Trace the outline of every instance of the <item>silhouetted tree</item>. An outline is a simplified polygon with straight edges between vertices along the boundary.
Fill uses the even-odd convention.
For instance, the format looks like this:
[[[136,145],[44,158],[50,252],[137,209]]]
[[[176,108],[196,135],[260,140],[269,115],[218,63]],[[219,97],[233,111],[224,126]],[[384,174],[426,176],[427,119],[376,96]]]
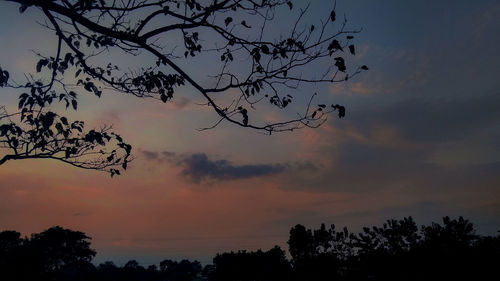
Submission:
[[[303,225],[297,225],[290,230],[290,236],[288,241],[289,249],[292,259],[292,263],[294,271],[294,280],[323,280],[327,276],[331,279],[335,279],[342,275],[346,266],[351,260],[354,254],[351,241],[352,236],[345,227],[340,233],[335,230],[335,225],[331,225],[328,230],[324,224],[322,224],[319,229],[315,230],[306,229]]]
[[[299,224],[291,229],[288,243],[290,247],[291,260],[287,259],[283,250],[277,246],[267,251],[242,251],[216,254],[212,264],[207,265],[202,269],[200,262],[187,260],[175,261],[167,259],[160,262],[159,267],[152,265],[146,268],[134,260],[130,260],[121,267],[116,266],[113,262],[106,262],[94,267],[91,262],[95,252],[90,248],[89,237],[81,232],[55,227],[38,234],[34,234],[29,238],[21,238],[20,232],[12,231],[0,232],[0,280],[32,280],[71,281],[75,280],[122,281],[270,281],[336,280],[347,281],[373,280],[377,281],[450,280],[492,280],[497,274],[500,257],[500,236],[481,236],[476,234],[472,223],[461,217],[457,219],[443,218],[442,224],[436,223],[426,226],[418,227],[411,217],[400,220],[389,220],[381,226],[366,227],[359,233],[352,233],[345,228],[336,232],[334,224],[328,228],[323,224],[317,229],[309,229]]]
[[[19,12],[35,8],[41,12],[47,21],[46,27],[54,31],[58,44],[53,56],[41,55],[35,70],[41,74],[40,78],[29,77],[27,83],[12,83],[8,71],[0,70],[0,86],[17,88],[26,92],[19,96],[19,112],[5,113],[1,116],[0,143],[8,153],[0,160],[0,164],[10,159],[45,158],[56,159],[79,167],[106,171],[114,175],[126,168],[131,148],[117,135],[109,132],[109,127],[82,133],[83,122],[73,122],[46,108],[54,101],[64,102],[69,107],[78,108],[76,91],[81,90],[100,96],[105,87],[140,97],[150,97],[166,102],[172,99],[177,88],[187,86],[194,88],[203,99],[205,104],[217,113],[219,119],[205,129],[213,128],[224,121],[241,126],[268,132],[290,131],[304,127],[317,127],[326,121],[327,114],[336,111],[339,117],[345,116],[345,108],[337,104],[313,103],[314,93],[302,93],[301,84],[343,82],[368,69],[365,65],[347,69],[346,54],[355,55],[354,35],[360,31],[348,29],[346,18],[337,21],[335,6],[329,7],[322,20],[317,25],[302,23],[310,6],[299,9],[295,15],[295,19],[282,34],[276,34],[272,29],[282,13],[293,13],[295,5],[289,0],[223,0],[219,1],[141,0],[110,1],[90,0],[7,0],[20,4]],[[277,121],[266,120],[268,114],[254,114],[255,104],[268,100],[273,108],[284,109],[297,99],[305,106],[296,115]],[[131,70],[118,64],[119,60],[109,61],[109,52],[126,56],[142,56],[143,68]],[[201,77],[197,73],[201,64],[208,72]],[[206,74],[214,79],[205,86]],[[43,79],[43,73],[48,73],[48,79]]]
[[[44,278],[59,280],[85,280],[95,269],[91,262],[96,253],[90,246],[89,237],[82,232],[66,229],[59,227],[53,227],[41,233],[32,235],[30,240],[26,242],[27,247],[30,254],[33,258],[35,268],[39,268],[43,274]]]
[[[29,238],[21,238],[19,233],[14,231],[8,231],[0,232],[0,271],[6,279],[0,278],[3,280],[87,280],[94,273],[95,269],[91,262],[96,252],[90,248],[89,237],[81,232],[64,229],[60,227],[53,227],[41,233],[34,234]]]
[[[23,250],[22,248],[24,240],[21,237],[20,233],[15,231],[4,231],[0,233],[0,274],[8,279],[12,279],[23,275],[23,266],[26,262],[24,256]]]
[[[120,275],[120,268],[117,266],[111,261],[107,261],[103,263],[102,263],[97,266],[97,272],[98,280],[103,281],[119,281],[121,276]]]
[[[197,261],[182,260],[179,262],[166,259],[160,262],[160,275],[163,280],[174,281],[190,281],[194,279],[202,273],[202,268],[201,264]]]
[[[337,233],[333,225],[328,231],[323,224],[318,230],[308,229],[301,225],[297,225],[291,229],[289,243],[295,280],[322,280],[326,278],[332,280],[481,280],[494,274],[494,261],[500,259],[499,238],[476,236],[473,224],[461,217],[457,219],[443,218],[443,224],[433,223],[429,226],[422,226],[420,230],[412,218],[408,217],[401,220],[389,220],[380,227],[376,226],[369,228],[365,226],[359,234],[350,233],[345,229]]]
[[[272,281],[289,280],[291,272],[289,264],[285,257],[285,254],[283,250],[277,246],[265,252],[259,250],[255,252],[240,251],[236,252],[217,254],[213,261],[214,267],[209,276],[209,280],[220,281]]]

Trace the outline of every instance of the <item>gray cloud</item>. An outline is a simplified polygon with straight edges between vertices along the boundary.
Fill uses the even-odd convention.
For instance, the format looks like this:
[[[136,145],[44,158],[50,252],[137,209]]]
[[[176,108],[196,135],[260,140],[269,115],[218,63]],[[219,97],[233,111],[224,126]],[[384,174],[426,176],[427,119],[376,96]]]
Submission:
[[[457,98],[453,100],[435,97],[435,99],[414,98],[384,106],[359,105],[353,107],[349,116],[352,120],[351,124],[363,131],[367,131],[372,124],[385,124],[395,128],[402,133],[404,138],[416,141],[433,141],[440,142],[460,138],[473,133],[482,128],[496,128],[500,122],[500,110],[497,109],[500,102],[500,93],[494,94],[485,94],[464,98]],[[374,105],[376,97],[374,99],[373,103]]]
[[[159,152],[144,150],[139,150],[147,160],[168,163],[182,167],[181,175],[191,181],[197,183],[216,180],[221,181],[241,179],[246,179],[256,177],[274,175],[280,174],[286,170],[290,170],[317,171],[321,168],[310,162],[296,162],[292,164],[259,164],[237,165],[226,159],[211,159],[207,154],[203,153],[178,154],[174,152],[166,151]]]
[[[327,192],[373,192],[381,189],[402,187],[409,192],[425,193],[430,192],[449,192],[461,190],[490,191],[497,189],[500,183],[500,162],[489,162],[450,167],[434,163],[429,160],[429,156],[434,150],[434,146],[400,147],[394,147],[371,143],[364,143],[351,140],[338,146],[324,148],[323,156],[331,160],[332,165],[314,172],[296,170],[292,173],[288,173],[278,182],[283,189],[302,190],[311,190]]]
[[[468,97],[453,99],[437,98],[415,98],[386,105],[371,103],[358,104],[349,115],[351,119],[346,122],[335,122],[335,130],[355,131],[361,138],[349,138],[339,144],[320,147],[321,155],[332,162],[328,169],[324,169],[316,173],[300,172],[288,175],[289,177],[281,182],[283,188],[290,189],[329,191],[365,192],[389,187],[404,186],[410,190],[450,191],[460,189],[494,188],[500,184],[500,167],[497,154],[500,149],[500,144],[497,140],[500,135],[500,112],[497,108],[500,103],[500,95],[478,94],[474,97]],[[395,133],[394,139],[389,136],[386,141],[377,137],[374,131],[381,127],[393,129]],[[450,146],[455,145],[446,155],[438,152]],[[462,163],[456,166],[443,164],[451,161],[458,162]],[[482,153],[473,154],[477,151]]]
[[[191,102],[191,100],[185,97],[179,97],[181,98],[176,98],[173,100],[173,104],[175,108],[180,109],[182,109],[189,105]]]
[[[151,160],[157,160],[159,156],[159,154],[158,153],[153,151],[143,150],[141,148],[140,152],[146,159]]]
[[[195,153],[183,158],[180,162],[183,166],[182,175],[195,182],[199,183],[204,180],[230,180],[241,179],[278,174],[282,172],[286,169],[286,165],[274,164],[264,164],[242,165],[238,166],[233,164],[229,161],[224,159],[218,160],[213,160],[203,153]]]

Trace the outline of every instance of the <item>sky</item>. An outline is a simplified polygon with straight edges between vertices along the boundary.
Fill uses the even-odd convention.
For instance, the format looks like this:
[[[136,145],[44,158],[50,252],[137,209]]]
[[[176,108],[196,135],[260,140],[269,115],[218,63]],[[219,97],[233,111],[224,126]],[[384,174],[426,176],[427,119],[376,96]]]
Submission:
[[[98,253],[94,262],[113,260],[120,265],[133,258],[146,265],[166,259],[194,258],[208,264],[218,251],[268,249],[277,244],[286,249],[289,229],[298,223],[312,228],[324,223],[359,231],[361,227],[380,224],[388,219],[413,216],[419,225],[440,221],[443,216],[464,216],[474,223],[479,233],[491,235],[500,229],[500,82],[500,57],[497,52],[500,41],[500,3],[494,0],[466,1],[354,1],[338,0],[337,14],[345,13],[351,27],[363,29],[356,37],[357,54],[353,62],[367,64],[371,69],[345,83],[313,86],[309,90],[318,92],[323,100],[344,105],[348,111],[345,119],[330,118],[321,128],[269,135],[224,123],[215,129],[201,132],[197,130],[216,120],[216,113],[196,104],[201,98],[190,88],[181,89],[170,103],[164,104],[156,100],[138,98],[106,91],[101,98],[81,95],[80,109],[74,116],[94,126],[110,123],[133,147],[134,161],[122,176],[111,178],[107,174],[82,170],[53,161],[43,160],[10,161],[0,167],[0,230],[13,229],[27,235],[58,225],[87,233]],[[0,9],[0,66],[17,75],[33,71],[37,59],[32,50],[50,52],[54,46],[51,33],[38,25],[39,11],[31,9],[20,15],[16,4],[1,2]],[[331,1],[313,1],[307,22],[314,22],[331,7]],[[15,108],[18,92],[0,89],[0,103]],[[202,78],[209,61],[197,61],[186,68]],[[294,18],[284,15],[276,29],[288,26]],[[276,114],[262,107],[261,114]],[[296,6],[305,5],[305,1],[297,1]]]

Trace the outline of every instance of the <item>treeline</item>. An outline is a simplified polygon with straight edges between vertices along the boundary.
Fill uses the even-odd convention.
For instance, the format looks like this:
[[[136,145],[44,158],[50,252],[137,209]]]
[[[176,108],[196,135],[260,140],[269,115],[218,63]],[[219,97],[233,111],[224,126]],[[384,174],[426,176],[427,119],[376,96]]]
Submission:
[[[105,262],[96,266],[91,262],[96,253],[90,246],[90,238],[81,232],[57,227],[24,238],[16,231],[0,231],[0,280],[39,280],[70,281],[88,280],[105,281],[193,281],[197,280],[216,281],[304,281],[327,280],[489,280],[494,276],[498,276],[498,267],[500,263],[500,236],[481,236],[476,234],[473,224],[461,217],[457,219],[443,218],[442,224],[436,223],[418,227],[412,218],[408,217],[401,220],[389,220],[381,226],[366,227],[359,233],[350,233],[347,228],[337,230],[333,224],[329,228],[323,224],[317,229],[309,229],[301,225],[297,225],[291,229],[288,242],[289,258],[281,248],[277,246],[267,251],[242,251],[218,254],[213,258],[213,264],[203,266],[197,261],[183,260],[179,262],[167,259],[146,268],[133,259],[122,266],[117,266],[112,262]]]

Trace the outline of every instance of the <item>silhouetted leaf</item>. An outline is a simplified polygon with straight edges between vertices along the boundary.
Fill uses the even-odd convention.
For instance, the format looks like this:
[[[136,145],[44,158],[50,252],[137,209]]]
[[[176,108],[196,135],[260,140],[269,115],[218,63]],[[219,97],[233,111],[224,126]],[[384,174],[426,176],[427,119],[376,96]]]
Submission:
[[[332,10],[330,14],[330,19],[333,23],[336,19],[336,15],[335,10]]]
[[[342,72],[345,72],[346,70],[345,62],[343,58],[341,57],[337,57],[333,60],[335,60],[335,66],[337,66],[338,70]]]
[[[240,108],[240,113],[241,113],[243,117],[243,121],[242,121],[244,126],[248,126],[248,113],[246,109],[242,108],[241,110]]]
[[[162,102],[166,103],[168,100],[168,96],[164,94],[162,94],[160,98],[161,98]]]
[[[50,62],[46,59],[43,59],[39,60],[36,66],[36,71],[39,72],[40,72],[43,66],[45,66]]]
[[[244,27],[249,28],[250,28],[252,27],[248,25],[244,19],[241,23]]]
[[[355,46],[353,45],[349,45],[349,49],[351,53],[351,54],[355,55]]]
[[[333,40],[332,41],[328,47],[328,48],[330,55],[336,51],[339,50],[343,51],[343,49],[338,40],[335,39]]]

